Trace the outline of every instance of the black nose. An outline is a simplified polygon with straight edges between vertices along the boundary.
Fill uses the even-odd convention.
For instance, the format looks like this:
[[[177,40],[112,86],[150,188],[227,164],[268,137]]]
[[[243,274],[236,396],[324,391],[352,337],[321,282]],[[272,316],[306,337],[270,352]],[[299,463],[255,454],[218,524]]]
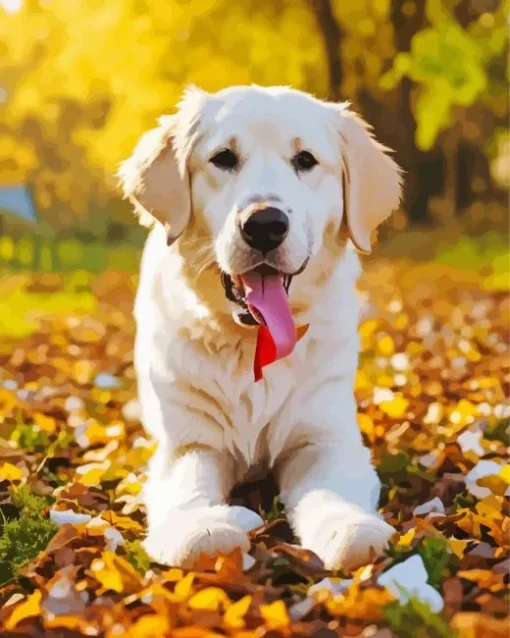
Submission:
[[[287,235],[289,228],[288,217],[280,209],[273,207],[266,207],[268,208],[259,209],[252,213],[241,226],[241,233],[243,238],[249,246],[265,254],[281,245]]]

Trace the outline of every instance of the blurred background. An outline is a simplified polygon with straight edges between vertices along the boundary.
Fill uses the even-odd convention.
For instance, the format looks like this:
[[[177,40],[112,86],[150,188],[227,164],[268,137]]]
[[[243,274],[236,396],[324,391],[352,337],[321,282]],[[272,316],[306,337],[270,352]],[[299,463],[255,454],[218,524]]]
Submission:
[[[141,133],[154,125],[159,114],[171,112],[185,86],[192,82],[209,91],[237,83],[287,84],[333,100],[348,100],[374,127],[379,140],[396,150],[396,159],[407,173],[404,206],[380,232],[378,254],[391,257],[435,260],[481,270],[498,288],[508,281],[507,206],[509,167],[507,33],[508,3],[495,0],[283,0],[273,2],[212,0],[193,2],[174,0],[0,0],[0,267],[3,272],[54,273],[35,282],[34,293],[62,285],[57,274],[72,272],[73,292],[87,292],[90,272],[135,272],[146,231],[136,226],[130,206],[121,200],[114,176],[119,162],[129,155]],[[3,303],[12,319],[3,331],[24,331],[12,311],[14,300],[4,290]]]

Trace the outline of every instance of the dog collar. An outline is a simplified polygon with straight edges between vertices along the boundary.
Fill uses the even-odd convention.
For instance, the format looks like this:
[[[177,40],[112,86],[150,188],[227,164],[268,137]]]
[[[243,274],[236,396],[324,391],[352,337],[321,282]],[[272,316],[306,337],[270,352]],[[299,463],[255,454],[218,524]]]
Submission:
[[[270,332],[266,326],[260,326],[258,330],[254,361],[254,378],[256,383],[263,378],[263,368],[276,360],[276,347]],[[309,324],[307,324],[296,328],[297,336],[297,342],[305,335],[309,328]]]

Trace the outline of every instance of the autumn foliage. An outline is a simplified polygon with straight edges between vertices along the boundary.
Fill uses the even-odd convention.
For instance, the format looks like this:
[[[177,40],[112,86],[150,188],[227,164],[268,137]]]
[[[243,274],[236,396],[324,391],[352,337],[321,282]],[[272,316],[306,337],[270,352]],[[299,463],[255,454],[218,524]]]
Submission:
[[[107,204],[118,221],[126,221],[128,208],[121,208],[114,177],[118,164],[130,154],[141,133],[152,127],[160,114],[172,112],[185,86],[192,83],[212,92],[231,84],[285,84],[334,100],[348,100],[374,126],[381,141],[397,151],[397,160],[406,172],[405,210],[413,220],[445,220],[483,200],[501,199],[501,187],[508,185],[507,130],[508,111],[506,53],[508,0],[281,0],[274,2],[211,0],[188,2],[181,0],[119,0],[79,2],[72,0],[0,0],[0,50],[3,68],[0,86],[0,160],[2,164],[0,184],[31,184],[43,220],[60,229],[79,221],[82,225],[95,216],[93,231],[98,234],[106,221],[102,213]]]
[[[278,502],[268,501],[268,485],[247,486],[234,497],[263,512],[267,524],[251,533],[252,547],[249,557],[238,554],[199,561],[191,573],[150,562],[140,543],[144,535],[143,485],[146,463],[155,448],[140,426],[132,363],[133,327],[131,312],[134,279],[111,270],[90,281],[97,304],[93,312],[35,313],[38,329],[19,341],[1,340],[0,455],[1,560],[0,617],[2,636],[238,636],[290,636],[467,637],[486,638],[506,635],[509,522],[508,507],[509,466],[505,464],[508,442],[508,294],[488,288],[480,275],[435,264],[421,265],[381,261],[368,268],[360,287],[370,300],[361,326],[362,356],[356,387],[360,428],[371,445],[384,488],[381,506],[386,519],[398,529],[385,557],[353,574],[328,574],[316,556],[298,547]],[[18,276],[18,287],[37,290],[65,284],[42,275]]]

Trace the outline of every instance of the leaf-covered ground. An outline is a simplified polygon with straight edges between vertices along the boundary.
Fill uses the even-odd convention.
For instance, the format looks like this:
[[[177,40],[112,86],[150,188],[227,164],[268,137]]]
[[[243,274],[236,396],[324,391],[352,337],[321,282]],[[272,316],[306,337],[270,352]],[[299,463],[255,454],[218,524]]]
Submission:
[[[150,563],[140,544],[144,531],[144,511],[141,495],[146,464],[154,448],[140,426],[132,363],[134,326],[130,314],[136,278],[111,272],[92,279],[52,276],[3,275],[2,284],[24,299],[23,315],[38,329],[19,329],[26,338],[13,341],[3,334],[0,343],[0,627],[1,636],[221,636],[345,636],[429,638],[453,636],[484,638],[507,636],[510,466],[506,465],[508,440],[508,294],[484,288],[481,276],[436,265],[393,264],[382,261],[371,266],[360,286],[370,300],[361,328],[363,349],[357,387],[360,427],[372,449],[384,487],[381,507],[387,520],[398,529],[386,556],[352,574],[327,574],[318,558],[297,547],[278,501],[273,501],[270,482],[239,489],[232,499],[263,511],[268,524],[252,533],[252,553],[199,561],[192,573]],[[47,299],[64,291],[77,298],[47,315]],[[87,315],[78,313],[80,295],[85,295]]]

